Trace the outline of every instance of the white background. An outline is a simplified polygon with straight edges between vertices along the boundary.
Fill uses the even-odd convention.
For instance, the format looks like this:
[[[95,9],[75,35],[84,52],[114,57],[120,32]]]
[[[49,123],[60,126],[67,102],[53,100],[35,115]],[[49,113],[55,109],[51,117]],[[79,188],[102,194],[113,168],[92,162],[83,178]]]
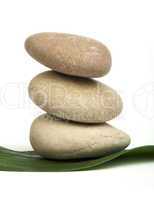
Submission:
[[[28,56],[24,49],[24,40],[30,35],[34,33],[47,31],[60,32],[65,32],[89,36],[101,41],[107,45],[111,52],[113,62],[111,71],[108,75],[100,79],[102,81],[119,91],[123,99],[124,105],[123,113],[116,119],[111,122],[115,126],[125,131],[131,136],[132,142],[129,148],[141,145],[154,144],[154,84],[153,80],[154,68],[154,4],[152,0],[97,0],[87,1],[79,0],[75,1],[71,0],[48,0],[40,1],[28,0],[24,1],[18,0],[11,1],[5,0],[0,2],[0,109],[1,113],[0,118],[0,146],[4,146],[15,149],[22,150],[31,148],[29,141],[29,130],[32,120],[42,112],[28,99],[27,87],[30,80],[36,75],[47,68],[38,63]],[[37,199],[65,199],[69,200],[90,199],[140,199],[151,199],[154,195],[154,163],[143,163],[109,168],[101,170],[95,171],[67,173],[26,173],[0,172],[0,199],[28,199],[32,198]]]

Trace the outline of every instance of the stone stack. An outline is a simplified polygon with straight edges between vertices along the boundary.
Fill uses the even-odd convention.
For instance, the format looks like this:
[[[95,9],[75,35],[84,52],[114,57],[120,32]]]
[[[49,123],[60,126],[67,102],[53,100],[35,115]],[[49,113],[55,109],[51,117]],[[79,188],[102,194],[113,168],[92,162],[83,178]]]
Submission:
[[[129,136],[121,130],[117,129],[106,123],[106,121],[110,120],[119,115],[122,109],[122,100],[115,90],[100,82],[93,79],[91,79],[103,76],[109,72],[111,65],[111,56],[109,51],[106,46],[96,40],[85,37],[75,35],[60,33],[39,33],[29,37],[24,44],[27,51],[32,57],[52,70],[43,72],[32,79],[29,86],[29,95],[33,102],[47,113],[40,116],[32,123],[30,134],[30,141],[35,151],[42,156],[51,159],[72,159],[91,158],[108,155],[122,150],[128,146],[130,142]]]

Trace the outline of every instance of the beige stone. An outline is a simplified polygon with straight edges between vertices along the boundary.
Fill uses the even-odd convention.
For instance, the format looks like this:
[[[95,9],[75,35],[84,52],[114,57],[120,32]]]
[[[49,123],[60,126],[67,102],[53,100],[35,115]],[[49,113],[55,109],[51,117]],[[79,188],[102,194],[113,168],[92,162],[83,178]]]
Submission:
[[[58,119],[52,117],[47,114],[44,114],[35,119],[31,127],[30,136],[30,140],[33,147],[36,152],[44,157],[54,159],[67,159],[88,158],[93,157],[104,156],[112,153],[117,152],[122,150],[128,146],[130,142],[129,136],[120,130],[113,127],[106,123],[102,124],[93,125],[87,124],[83,124],[65,121]]]
[[[122,102],[120,96],[112,89],[106,85],[98,81],[87,78],[68,76],[52,71],[46,71],[34,77],[30,83],[29,88],[29,94],[34,103],[40,107],[48,113],[63,119],[73,120],[74,121],[88,123],[99,123],[104,122],[110,120],[114,118],[121,112],[122,108]]]
[[[48,67],[56,71],[66,74],[85,77],[100,77],[108,73],[110,69],[111,65],[111,56],[109,51],[106,46],[99,42],[93,39],[81,36],[74,35],[62,33],[40,33],[33,35],[28,38],[25,43],[25,47],[28,53],[35,59],[39,62]]]

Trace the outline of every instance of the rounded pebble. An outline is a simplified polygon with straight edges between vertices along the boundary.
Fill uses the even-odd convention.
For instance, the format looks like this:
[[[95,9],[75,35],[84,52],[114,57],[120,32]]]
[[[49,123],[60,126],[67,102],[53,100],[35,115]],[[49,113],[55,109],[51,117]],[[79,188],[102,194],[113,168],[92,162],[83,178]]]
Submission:
[[[118,93],[106,85],[98,81],[87,78],[68,76],[52,71],[47,71],[40,74],[33,78],[29,85],[29,94],[34,103],[48,113],[63,119],[66,119],[79,122],[88,123],[99,123],[107,121],[112,119],[119,115],[122,109],[122,101]]]
[[[63,33],[39,33],[31,36],[27,39],[25,43],[25,47],[28,53],[35,59],[39,62],[48,67],[54,70],[65,74],[84,77],[100,77],[108,73],[110,69],[111,65],[111,56],[109,51],[106,46],[99,42],[93,39],[81,36]]]
[[[108,155],[122,150],[128,146],[130,142],[129,136],[123,132],[105,123],[103,124],[92,125],[76,123],[61,120],[53,117],[47,114],[44,114],[35,119],[31,127],[30,134],[30,139],[32,146],[37,153],[42,156],[46,158],[53,159],[72,159],[87,158],[91,158]]]

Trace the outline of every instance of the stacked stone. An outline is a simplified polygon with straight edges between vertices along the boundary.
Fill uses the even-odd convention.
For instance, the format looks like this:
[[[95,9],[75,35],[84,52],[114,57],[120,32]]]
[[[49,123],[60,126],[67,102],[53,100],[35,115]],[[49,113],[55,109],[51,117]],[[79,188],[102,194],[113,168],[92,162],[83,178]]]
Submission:
[[[29,86],[29,94],[32,101],[47,113],[40,116],[32,123],[30,134],[30,139],[32,146],[37,153],[44,157],[51,159],[69,159],[90,158],[108,155],[115,152],[121,151],[129,145],[130,139],[128,135],[122,131],[106,123],[106,121],[110,120],[119,115],[122,109],[122,101],[120,96],[110,87],[91,78],[101,77],[109,72],[111,65],[111,58],[109,50],[101,43],[93,39],[69,34],[59,33],[40,33],[31,36],[26,40],[25,45],[26,50],[32,57],[52,70],[43,72],[32,79]]]

